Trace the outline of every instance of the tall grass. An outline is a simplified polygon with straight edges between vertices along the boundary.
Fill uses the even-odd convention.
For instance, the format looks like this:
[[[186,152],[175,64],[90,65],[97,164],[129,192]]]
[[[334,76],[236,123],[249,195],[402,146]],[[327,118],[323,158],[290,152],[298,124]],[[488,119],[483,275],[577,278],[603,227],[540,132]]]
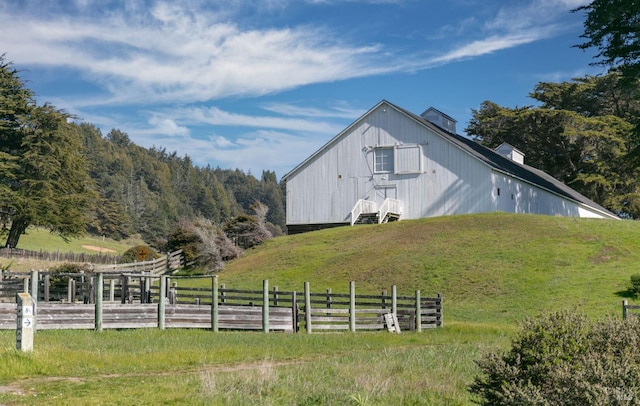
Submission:
[[[0,403],[15,404],[217,404],[224,405],[351,404],[466,404],[470,401],[465,389],[477,370],[473,361],[481,352],[505,345],[511,329],[502,327],[455,324],[444,329],[421,333],[382,333],[292,334],[232,332],[215,333],[201,330],[140,330],[95,332],[85,331],[37,331],[33,354],[22,354],[13,349],[15,332],[0,332]]]

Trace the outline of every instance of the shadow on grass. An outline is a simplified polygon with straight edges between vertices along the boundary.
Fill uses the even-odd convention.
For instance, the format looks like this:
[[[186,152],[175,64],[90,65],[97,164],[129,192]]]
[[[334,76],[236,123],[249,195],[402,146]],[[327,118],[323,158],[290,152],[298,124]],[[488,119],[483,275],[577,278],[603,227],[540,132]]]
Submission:
[[[615,292],[615,295],[622,298],[635,299],[636,297],[636,295],[629,289],[627,289],[627,290]]]

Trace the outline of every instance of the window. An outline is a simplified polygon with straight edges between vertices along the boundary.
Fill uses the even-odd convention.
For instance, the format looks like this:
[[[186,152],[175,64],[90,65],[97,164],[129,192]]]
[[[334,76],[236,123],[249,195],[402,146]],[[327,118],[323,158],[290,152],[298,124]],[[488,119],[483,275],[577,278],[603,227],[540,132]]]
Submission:
[[[383,148],[376,148],[374,151],[374,173],[388,173],[393,172],[394,168],[394,147],[385,147]]]

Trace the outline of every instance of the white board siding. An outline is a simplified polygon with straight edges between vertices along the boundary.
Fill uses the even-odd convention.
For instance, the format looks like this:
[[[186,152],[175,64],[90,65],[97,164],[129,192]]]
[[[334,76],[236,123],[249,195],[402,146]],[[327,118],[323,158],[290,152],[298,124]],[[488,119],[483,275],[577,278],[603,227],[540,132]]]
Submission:
[[[381,103],[345,130],[287,176],[287,225],[339,223],[349,223],[351,209],[359,199],[371,200],[381,204],[385,197],[394,197],[402,202],[402,220],[446,215],[500,211],[519,213],[558,214],[567,216],[602,217],[597,211],[495,170],[448,139],[385,103]],[[374,151],[375,147],[393,147],[397,150],[407,149],[396,155],[396,173],[377,174],[374,170]],[[409,162],[399,163],[399,157],[411,159]]]
[[[574,217],[601,218],[604,216],[594,210],[517,179],[511,177],[501,173],[494,173],[492,177],[494,185],[494,191],[492,195],[494,202],[495,210],[507,212],[565,216]],[[498,195],[498,189],[500,189],[500,194]]]
[[[375,200],[381,203],[382,193],[394,193],[403,204],[402,219],[412,219],[450,214],[486,211],[491,208],[490,183],[490,170],[477,160],[469,159],[468,155],[427,128],[420,125],[393,109],[378,108],[362,118],[357,125],[341,137],[287,180],[287,224],[315,224],[348,222],[351,209],[358,199]],[[376,174],[373,169],[373,147],[378,146],[391,146],[396,145],[419,146],[422,153],[420,165],[423,170],[416,173],[398,174],[394,173]],[[417,157],[413,154],[413,166],[418,165]]]

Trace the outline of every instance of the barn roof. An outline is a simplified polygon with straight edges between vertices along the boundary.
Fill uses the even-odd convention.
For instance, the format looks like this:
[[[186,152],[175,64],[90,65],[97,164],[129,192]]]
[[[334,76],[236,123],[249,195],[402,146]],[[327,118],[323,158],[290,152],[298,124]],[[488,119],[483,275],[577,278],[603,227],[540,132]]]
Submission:
[[[304,161],[282,177],[283,181],[300,169],[308,162],[328,148],[336,140],[340,138],[363,117],[384,103],[423,125],[468,153],[496,170],[517,178],[561,196],[593,208],[611,217],[618,218],[615,214],[606,209],[543,171],[524,164],[517,163],[499,154],[493,150],[463,136],[446,131],[422,117],[395,105],[384,99]]]

